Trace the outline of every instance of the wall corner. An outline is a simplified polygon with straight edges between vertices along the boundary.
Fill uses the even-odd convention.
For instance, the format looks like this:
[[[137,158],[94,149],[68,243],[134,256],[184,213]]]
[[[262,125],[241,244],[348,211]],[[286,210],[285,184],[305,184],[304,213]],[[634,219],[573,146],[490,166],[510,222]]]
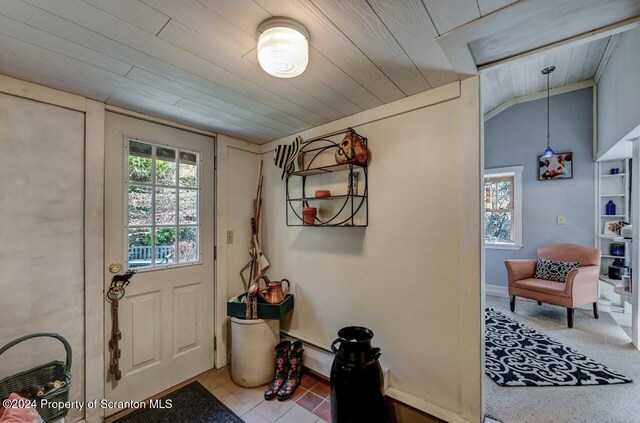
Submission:
[[[464,419],[473,422],[481,422],[483,417],[483,395],[482,391],[484,350],[483,345],[483,314],[484,310],[483,287],[483,277],[481,199],[483,166],[482,127],[483,123],[480,98],[480,77],[476,76],[461,81],[460,114],[460,135],[462,170],[461,178],[460,251],[460,309],[462,310],[460,318],[460,339],[462,359],[460,364],[461,376],[461,414]]]

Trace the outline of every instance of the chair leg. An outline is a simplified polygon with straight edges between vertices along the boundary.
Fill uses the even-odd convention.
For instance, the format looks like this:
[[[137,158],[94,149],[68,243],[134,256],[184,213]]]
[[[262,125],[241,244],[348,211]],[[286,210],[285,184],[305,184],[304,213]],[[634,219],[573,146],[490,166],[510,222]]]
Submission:
[[[513,294],[510,300],[510,306],[511,312],[514,312],[515,310],[515,302],[516,296],[514,295]]]
[[[593,302],[593,310],[594,318],[597,319],[599,318],[597,306],[597,302]]]
[[[541,301],[537,301],[538,305],[541,306],[542,304],[542,302]]]
[[[573,328],[574,313],[574,309],[572,308],[567,308],[567,312],[568,326],[569,328]]]

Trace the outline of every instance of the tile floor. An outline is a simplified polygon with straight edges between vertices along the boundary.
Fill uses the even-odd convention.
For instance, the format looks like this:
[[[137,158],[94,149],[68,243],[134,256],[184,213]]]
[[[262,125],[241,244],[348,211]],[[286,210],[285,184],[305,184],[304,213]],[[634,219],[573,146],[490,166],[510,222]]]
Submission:
[[[286,401],[265,401],[263,397],[266,386],[250,389],[245,389],[234,384],[230,377],[229,366],[225,368],[211,371],[197,377],[199,381],[223,403],[248,423],[322,423],[330,421],[330,405],[329,401],[330,389],[329,385],[310,375],[304,375],[300,386],[292,398]]]
[[[301,384],[292,398],[286,401],[265,401],[263,396],[266,386],[248,389],[235,385],[231,379],[228,366],[221,369],[208,371],[173,388],[158,395],[162,396],[191,382],[197,380],[217,398],[231,410],[248,423],[325,423],[331,420],[329,399],[330,389],[328,384],[310,375],[304,375]],[[111,417],[105,421],[109,422],[125,414],[126,410]]]

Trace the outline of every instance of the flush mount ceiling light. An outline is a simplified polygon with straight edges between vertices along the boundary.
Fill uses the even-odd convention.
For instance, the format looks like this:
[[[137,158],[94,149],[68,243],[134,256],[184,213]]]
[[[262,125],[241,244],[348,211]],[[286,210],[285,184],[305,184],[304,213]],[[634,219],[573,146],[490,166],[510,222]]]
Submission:
[[[262,22],[258,27],[258,60],[264,71],[273,76],[281,78],[291,78],[302,74],[307,67],[309,56],[309,33],[303,25],[292,19],[284,17],[272,17]]]
[[[544,153],[542,157],[551,157],[557,155],[554,151],[550,146],[550,105],[549,101],[550,93],[550,74],[555,70],[555,66],[551,66],[546,68],[541,71],[542,74],[547,76],[547,148]]]

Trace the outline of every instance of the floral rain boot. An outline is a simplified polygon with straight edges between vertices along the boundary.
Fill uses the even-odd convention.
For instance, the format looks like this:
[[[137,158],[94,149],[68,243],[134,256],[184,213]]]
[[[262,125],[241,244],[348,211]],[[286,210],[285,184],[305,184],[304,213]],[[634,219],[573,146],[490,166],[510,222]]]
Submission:
[[[264,397],[267,401],[276,398],[278,392],[285,382],[287,378],[289,367],[289,353],[291,342],[289,341],[281,341],[275,348],[275,379],[265,392]]]
[[[300,384],[301,380],[302,372],[301,370],[302,366],[303,346],[301,341],[296,341],[289,347],[289,368],[286,380],[280,389],[277,394],[277,398],[280,402],[288,399],[293,395]]]

